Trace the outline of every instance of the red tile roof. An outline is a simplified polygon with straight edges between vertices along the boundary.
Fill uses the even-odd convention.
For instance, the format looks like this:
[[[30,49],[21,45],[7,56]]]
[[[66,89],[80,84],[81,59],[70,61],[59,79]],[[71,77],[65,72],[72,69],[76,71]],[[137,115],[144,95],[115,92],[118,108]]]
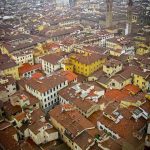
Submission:
[[[60,48],[60,45],[57,43],[48,43],[45,45],[43,45],[43,48],[46,49],[56,49]]]
[[[58,62],[64,58],[66,54],[65,52],[56,52],[58,53],[53,53],[45,55],[46,56],[41,57],[41,59],[54,65],[58,64]]]
[[[23,120],[26,116],[26,113],[22,112],[18,114],[15,116],[15,118],[18,122],[19,121]]]
[[[132,94],[136,94],[141,90],[138,86],[131,84],[127,85],[123,88],[126,90],[132,93]]]
[[[66,127],[64,128],[75,136],[80,132],[87,128],[91,128],[95,126],[83,116],[76,110],[66,111],[62,111],[63,105],[59,105],[54,108],[54,109],[49,112],[49,115],[53,118],[64,127]]]
[[[16,127],[11,126],[9,127],[5,128],[7,129],[1,130],[0,131],[0,141],[1,147],[2,147],[7,150],[20,150],[19,144],[18,143],[14,138],[13,136],[16,134],[17,134],[17,132],[15,128]]]
[[[52,76],[46,77],[42,79],[34,79],[32,78],[26,81],[26,85],[27,85],[33,89],[39,91],[41,93],[43,93],[49,90],[50,89],[51,89],[57,86],[62,83],[66,82],[68,80],[63,76],[62,76],[59,74],[53,74]]]
[[[67,78],[68,82],[70,82],[76,79],[77,77],[78,76],[74,73],[70,71],[63,71],[62,74],[64,76]]]
[[[42,65],[41,64],[31,65],[28,63],[24,63],[26,64],[22,64],[24,65],[20,67],[19,70],[19,74],[21,75],[27,72],[34,70],[41,69]]]
[[[44,76],[43,75],[43,74],[38,72],[36,74],[35,72],[32,76],[32,78],[38,79]]]
[[[106,98],[110,99],[111,100],[115,100],[120,101],[130,96],[129,92],[125,90],[121,90],[113,89],[112,90],[108,89],[107,91],[106,89],[106,92],[104,96]]]

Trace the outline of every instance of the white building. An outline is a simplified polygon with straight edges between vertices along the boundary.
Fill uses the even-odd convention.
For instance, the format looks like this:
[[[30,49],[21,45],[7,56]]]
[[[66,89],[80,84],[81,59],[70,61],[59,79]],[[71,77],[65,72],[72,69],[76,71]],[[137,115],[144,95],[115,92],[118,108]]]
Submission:
[[[29,137],[38,145],[44,143],[45,143],[58,139],[58,132],[57,130],[53,128],[53,126],[47,123],[39,121],[36,122],[30,125],[29,126],[25,131],[25,137]]]
[[[25,63],[28,63],[32,65],[34,64],[34,60],[32,51],[30,50],[22,50],[20,51],[14,52],[12,53],[12,57],[19,66],[20,66]]]
[[[49,74],[61,68],[62,68],[62,61],[64,60],[64,56],[67,54],[64,52],[60,52],[58,53],[50,54],[46,55],[41,58],[42,62],[42,68],[46,74]]]
[[[37,80],[31,79],[28,80],[26,84],[26,90],[34,96],[38,98],[40,102],[41,107],[46,111],[47,111],[52,108],[52,107],[58,103],[58,94],[57,96],[58,91],[59,91],[68,85],[68,80],[60,74],[55,74],[47,77],[43,77]]]
[[[103,47],[105,47],[106,43],[107,40],[113,38],[114,38],[114,33],[110,33],[106,31],[100,31],[98,34],[101,38],[99,45]]]

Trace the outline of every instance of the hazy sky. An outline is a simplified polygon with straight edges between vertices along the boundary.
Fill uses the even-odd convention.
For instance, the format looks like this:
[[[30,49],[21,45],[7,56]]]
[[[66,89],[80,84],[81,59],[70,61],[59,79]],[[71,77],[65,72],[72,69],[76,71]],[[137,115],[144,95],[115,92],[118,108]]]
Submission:
[[[57,2],[68,3],[69,3],[69,0],[56,0]]]

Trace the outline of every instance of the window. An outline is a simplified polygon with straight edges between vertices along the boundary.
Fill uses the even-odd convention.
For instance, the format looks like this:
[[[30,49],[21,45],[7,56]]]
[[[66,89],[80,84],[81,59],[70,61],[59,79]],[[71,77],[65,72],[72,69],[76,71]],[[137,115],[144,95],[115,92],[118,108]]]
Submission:
[[[45,107],[47,107],[47,104],[45,104]]]
[[[104,129],[104,132],[107,133],[107,131],[108,130]]]
[[[113,140],[114,139],[116,139],[118,138],[114,135],[112,135]]]
[[[35,104],[32,106],[35,107],[37,105]]]
[[[112,86],[115,86],[115,83],[112,83]]]

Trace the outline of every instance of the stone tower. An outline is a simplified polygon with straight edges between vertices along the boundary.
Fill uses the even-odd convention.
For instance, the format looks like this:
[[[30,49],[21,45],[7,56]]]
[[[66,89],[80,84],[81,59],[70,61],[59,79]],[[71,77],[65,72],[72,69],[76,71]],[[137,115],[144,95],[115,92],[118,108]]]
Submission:
[[[69,0],[69,3],[70,7],[74,7],[76,5],[77,1],[78,0]]]
[[[112,24],[112,16],[113,18],[112,14],[112,10],[113,0],[106,0],[106,7],[107,5],[106,14],[106,27],[110,27]]]
[[[129,0],[128,3],[127,15],[127,19],[126,28],[125,35],[127,35],[131,33],[132,27],[132,8],[133,4],[132,0]]]

